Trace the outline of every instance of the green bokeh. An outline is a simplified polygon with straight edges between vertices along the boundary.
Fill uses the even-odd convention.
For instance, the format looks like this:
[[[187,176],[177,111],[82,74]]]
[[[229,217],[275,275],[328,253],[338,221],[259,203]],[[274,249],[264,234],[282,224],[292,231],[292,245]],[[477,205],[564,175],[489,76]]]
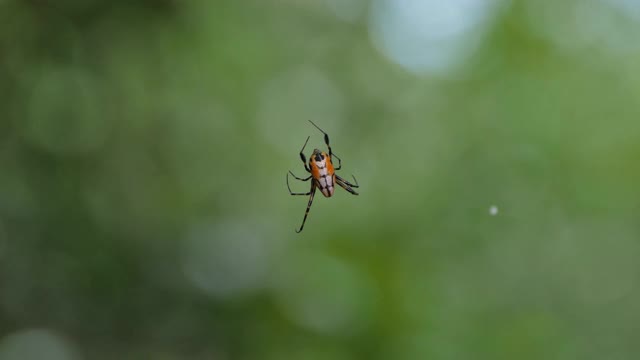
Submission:
[[[640,21],[617,11],[576,30],[563,12],[581,2],[504,1],[472,54],[446,73],[414,73],[388,59],[371,38],[370,10],[382,0],[362,1],[343,19],[332,12],[338,1],[35,1],[0,0],[0,359],[632,359],[640,350],[637,340],[640,307],[638,281],[640,182],[640,48],[632,42],[640,36]],[[322,135],[306,121],[310,118],[330,134],[333,148],[343,161],[342,177],[357,176],[361,192],[357,198],[340,189],[328,200],[318,193],[303,233],[296,234],[308,199],[287,194],[285,173],[305,174],[297,152],[311,134],[307,152],[323,147]],[[309,184],[292,181],[293,191],[307,191]],[[604,9],[604,2],[593,0],[594,9]]]

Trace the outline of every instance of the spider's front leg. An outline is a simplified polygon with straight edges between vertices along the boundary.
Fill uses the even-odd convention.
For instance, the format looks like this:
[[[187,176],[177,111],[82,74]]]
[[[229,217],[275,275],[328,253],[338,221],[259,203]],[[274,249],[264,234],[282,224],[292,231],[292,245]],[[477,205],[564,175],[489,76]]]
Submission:
[[[307,172],[311,173],[311,169],[309,167],[307,163],[307,160],[305,156],[303,151],[307,144],[310,137],[311,136],[308,136],[299,154],[301,159],[303,162],[304,167]]]
[[[338,165],[336,166],[334,170],[340,170],[341,168],[341,159],[335,153],[334,154],[330,145],[330,140],[328,134],[321,129],[314,123],[310,120],[308,121],[313,125],[320,131],[324,134],[324,140],[327,147],[328,148],[330,157],[333,158],[335,157],[338,161]]]

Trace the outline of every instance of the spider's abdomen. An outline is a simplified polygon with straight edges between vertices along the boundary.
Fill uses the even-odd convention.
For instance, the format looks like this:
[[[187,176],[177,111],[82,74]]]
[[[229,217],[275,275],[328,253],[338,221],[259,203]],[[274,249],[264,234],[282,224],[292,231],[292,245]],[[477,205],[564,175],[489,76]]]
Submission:
[[[330,197],[333,195],[335,187],[335,174],[331,159],[326,153],[322,152],[321,154],[313,155],[309,161],[312,172],[313,179],[317,186],[325,197]]]

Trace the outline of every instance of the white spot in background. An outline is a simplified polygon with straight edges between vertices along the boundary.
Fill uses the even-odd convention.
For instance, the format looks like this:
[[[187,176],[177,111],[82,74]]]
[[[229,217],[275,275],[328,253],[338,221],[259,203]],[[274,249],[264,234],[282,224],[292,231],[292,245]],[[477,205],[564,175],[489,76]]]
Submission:
[[[263,285],[270,258],[268,243],[255,227],[245,223],[224,223],[208,224],[193,227],[185,245],[184,272],[193,285],[210,295],[217,298],[224,298],[244,295],[258,291]]]
[[[43,329],[32,329],[10,334],[0,340],[0,360],[71,360],[80,359],[79,352],[74,345],[70,343],[67,339],[49,330]]]
[[[339,334],[352,334],[369,325],[370,317],[373,313],[373,301],[376,297],[371,279],[349,264],[329,256],[317,254],[290,254],[274,280],[274,295],[281,310],[291,321],[305,328],[322,333]]]
[[[365,0],[325,0],[325,2],[332,12],[341,20],[346,22],[353,23],[359,19],[363,13],[367,5]]]
[[[304,66],[296,68],[286,72],[270,80],[261,91],[257,116],[259,131],[270,144],[284,153],[291,153],[296,158],[308,134],[312,136],[306,151],[323,144],[322,134],[310,125],[307,120],[312,120],[322,128],[336,128],[333,124],[339,122],[344,116],[345,101],[341,92],[329,77],[317,68]],[[293,130],[297,135],[301,131],[305,131],[299,136],[289,136]],[[293,128],[292,124],[300,124]]]
[[[446,73],[466,60],[474,51],[484,34],[490,19],[494,18],[498,8],[496,0],[373,0],[369,30],[374,45],[393,61],[415,73]]]
[[[489,214],[492,216],[496,216],[498,214],[499,210],[497,206],[493,205],[489,207]]]

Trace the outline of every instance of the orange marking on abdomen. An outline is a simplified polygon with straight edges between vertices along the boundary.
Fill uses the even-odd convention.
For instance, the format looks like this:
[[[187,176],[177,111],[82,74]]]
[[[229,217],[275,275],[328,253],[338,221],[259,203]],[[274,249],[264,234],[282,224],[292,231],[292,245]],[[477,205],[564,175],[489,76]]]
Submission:
[[[326,167],[327,173],[333,176],[335,172],[334,168],[332,164],[332,162],[328,155],[326,157]]]

